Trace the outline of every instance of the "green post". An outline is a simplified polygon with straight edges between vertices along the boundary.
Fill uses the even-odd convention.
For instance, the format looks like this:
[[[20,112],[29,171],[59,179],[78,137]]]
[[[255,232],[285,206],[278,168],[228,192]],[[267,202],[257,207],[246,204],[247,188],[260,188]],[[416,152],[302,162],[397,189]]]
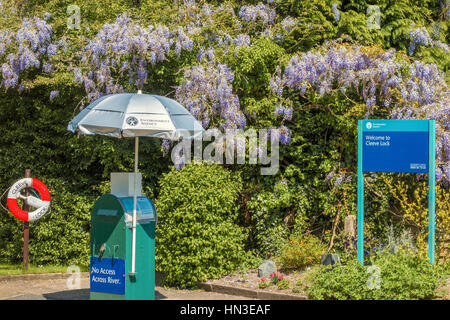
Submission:
[[[436,152],[435,137],[435,129],[436,127],[435,120],[429,120],[429,184],[429,196],[428,203],[429,218],[428,235],[428,255],[430,263],[434,263],[435,259],[435,156]]]
[[[363,161],[363,150],[362,146],[363,140],[362,141],[363,127],[363,121],[358,119],[358,154],[357,191],[357,260],[363,264],[364,262],[364,184]]]

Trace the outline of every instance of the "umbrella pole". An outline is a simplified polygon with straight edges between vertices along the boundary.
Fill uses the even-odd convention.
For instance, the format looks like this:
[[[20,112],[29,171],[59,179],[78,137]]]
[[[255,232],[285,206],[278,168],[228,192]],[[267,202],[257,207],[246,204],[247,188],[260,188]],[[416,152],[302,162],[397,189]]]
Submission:
[[[139,144],[139,137],[135,135],[135,153],[134,176],[134,189],[133,206],[132,229],[132,248],[131,275],[134,276],[135,274],[135,269],[136,247],[136,217],[137,195],[137,176],[138,166]],[[139,90],[137,94],[142,94],[141,90]]]
[[[134,275],[135,273],[135,269],[136,247],[136,218],[137,196],[137,177],[138,165],[139,143],[139,137],[135,136],[135,155],[134,176],[134,190],[133,207],[132,228],[132,253],[131,270],[131,274]]]

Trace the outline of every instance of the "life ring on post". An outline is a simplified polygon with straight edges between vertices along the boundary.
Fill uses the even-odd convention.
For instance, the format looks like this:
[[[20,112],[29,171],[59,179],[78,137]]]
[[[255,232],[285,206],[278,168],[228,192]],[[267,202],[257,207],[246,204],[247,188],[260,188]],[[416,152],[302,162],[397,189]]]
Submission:
[[[24,178],[19,180],[12,185],[8,193],[7,202],[8,207],[12,214],[17,218],[21,220],[30,222],[35,221],[39,219],[46,214],[50,206],[50,201],[51,199],[50,194],[46,186],[40,180],[33,178]],[[26,188],[32,188],[38,191],[40,196],[40,199],[33,196],[23,196],[20,191]],[[28,205],[37,209],[31,212],[27,212],[18,207],[17,198],[24,200]]]

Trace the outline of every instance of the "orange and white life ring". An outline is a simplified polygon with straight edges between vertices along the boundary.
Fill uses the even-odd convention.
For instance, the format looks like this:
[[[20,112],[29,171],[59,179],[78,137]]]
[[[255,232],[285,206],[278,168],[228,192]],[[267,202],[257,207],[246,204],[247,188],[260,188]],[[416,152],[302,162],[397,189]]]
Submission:
[[[37,179],[33,178],[26,178],[19,180],[12,185],[8,193],[7,202],[8,207],[14,216],[21,220],[26,221],[32,222],[37,220],[47,213],[50,206],[50,201],[51,199],[50,194],[46,186],[42,182]],[[21,194],[21,190],[25,188],[32,188],[38,191],[41,199],[39,199],[33,196],[28,196],[26,197]],[[18,207],[17,198],[24,200],[28,205],[37,209],[31,212],[27,212]]]

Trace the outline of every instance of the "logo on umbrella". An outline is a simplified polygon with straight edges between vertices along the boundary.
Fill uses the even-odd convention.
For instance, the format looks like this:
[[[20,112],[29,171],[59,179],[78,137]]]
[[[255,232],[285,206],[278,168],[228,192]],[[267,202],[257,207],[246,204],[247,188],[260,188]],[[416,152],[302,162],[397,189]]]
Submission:
[[[138,123],[138,119],[135,117],[131,116],[126,119],[126,123],[131,126],[136,126]]]

